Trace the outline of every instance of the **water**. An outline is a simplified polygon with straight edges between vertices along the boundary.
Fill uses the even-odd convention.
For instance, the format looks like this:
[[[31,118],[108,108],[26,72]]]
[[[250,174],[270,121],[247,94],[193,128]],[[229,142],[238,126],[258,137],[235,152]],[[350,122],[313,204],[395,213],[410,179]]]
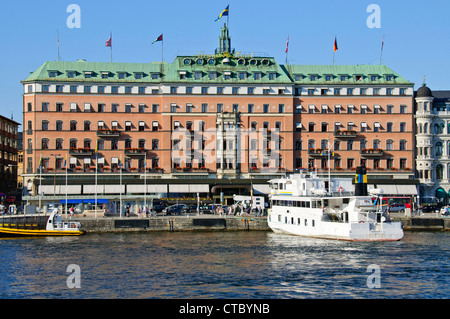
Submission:
[[[441,232],[406,232],[403,240],[398,242],[360,243],[305,238],[275,234],[271,232],[190,232],[178,233],[88,234],[80,237],[17,239],[0,239],[0,299],[56,298],[61,299],[83,298],[120,299],[166,298],[225,299],[277,299],[344,298],[348,299],[401,298],[447,299],[450,294],[449,266],[450,234]],[[68,289],[67,278],[72,274],[66,272],[68,265],[77,264],[81,271],[81,288]],[[367,279],[374,272],[367,272],[368,265],[378,265],[380,270],[380,288],[368,288]]]

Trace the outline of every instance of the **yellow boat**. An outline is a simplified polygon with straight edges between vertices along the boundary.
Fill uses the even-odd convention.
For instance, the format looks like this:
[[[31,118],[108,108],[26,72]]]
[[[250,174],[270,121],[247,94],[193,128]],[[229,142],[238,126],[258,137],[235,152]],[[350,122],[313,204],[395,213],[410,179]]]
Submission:
[[[3,218],[3,222],[0,222],[0,237],[15,237],[34,236],[32,237],[41,236],[77,236],[82,235],[86,232],[80,229],[81,225],[79,222],[62,222],[62,217],[58,214],[56,208],[47,219],[45,229],[40,222],[34,223],[26,223],[25,216],[23,224],[19,222],[19,217],[15,217],[17,221],[13,223],[11,216],[7,224]]]

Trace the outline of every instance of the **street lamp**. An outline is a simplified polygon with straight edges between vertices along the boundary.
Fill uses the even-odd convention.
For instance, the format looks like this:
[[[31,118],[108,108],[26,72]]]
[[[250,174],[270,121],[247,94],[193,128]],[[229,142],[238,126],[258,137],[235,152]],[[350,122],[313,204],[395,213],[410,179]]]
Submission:
[[[56,196],[56,160],[58,156],[61,156],[61,154],[52,154],[50,155],[55,157],[54,177],[54,194],[52,195]]]

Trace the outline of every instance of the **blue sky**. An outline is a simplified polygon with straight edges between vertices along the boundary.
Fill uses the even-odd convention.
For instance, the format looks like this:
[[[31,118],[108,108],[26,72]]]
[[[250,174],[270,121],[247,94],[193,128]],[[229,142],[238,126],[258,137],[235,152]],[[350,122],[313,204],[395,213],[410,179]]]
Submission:
[[[376,0],[325,0],[319,1],[279,0],[275,2],[267,0],[210,0],[172,1],[136,0],[121,1],[113,0],[42,0],[38,1],[24,0],[3,2],[0,14],[1,63],[0,114],[9,117],[13,111],[15,120],[22,124],[22,87],[20,82],[47,60],[57,60],[57,30],[59,31],[61,60],[68,61],[82,59],[99,62],[109,62],[111,52],[104,44],[113,31],[113,57],[115,62],[148,62],[161,60],[161,43],[151,44],[160,34],[164,33],[164,60],[170,62],[179,54],[212,53],[218,45],[218,37],[226,17],[215,23],[215,19],[229,3],[230,7],[229,25],[233,48],[244,53],[263,53],[276,58],[279,63],[284,63],[287,36],[290,40],[288,58],[291,64],[332,64],[334,36],[337,36],[339,49],[335,57],[335,64],[379,64],[382,37],[386,37],[382,62],[415,84],[418,89],[425,74],[427,85],[433,90],[450,90],[450,50],[448,13],[450,8],[449,0],[398,0],[394,1]],[[77,4],[80,8],[81,28],[67,28],[67,18],[72,14],[66,10],[70,4]],[[376,4],[380,7],[381,28],[369,28],[366,21],[372,13],[366,11],[369,4]]]

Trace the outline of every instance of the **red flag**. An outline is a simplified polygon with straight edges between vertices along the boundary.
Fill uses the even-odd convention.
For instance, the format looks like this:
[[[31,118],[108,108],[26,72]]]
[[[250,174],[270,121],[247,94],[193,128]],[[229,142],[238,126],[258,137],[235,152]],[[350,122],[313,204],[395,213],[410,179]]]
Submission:
[[[286,45],[286,49],[285,53],[289,52],[288,51],[289,41],[289,35],[287,41]]]
[[[110,37],[109,40],[106,41],[106,47],[111,47],[112,45],[112,37]]]
[[[334,47],[334,51],[335,53],[338,49],[337,40],[335,37]]]
[[[157,39],[152,42],[153,45],[155,42],[163,41],[163,34],[161,34]]]

